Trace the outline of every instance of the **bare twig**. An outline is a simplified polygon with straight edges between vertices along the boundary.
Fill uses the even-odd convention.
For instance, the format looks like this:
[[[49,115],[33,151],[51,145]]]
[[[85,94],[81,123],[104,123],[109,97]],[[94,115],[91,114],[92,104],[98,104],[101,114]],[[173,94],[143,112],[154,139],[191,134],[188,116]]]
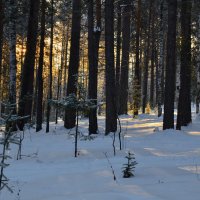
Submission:
[[[115,140],[116,136],[116,134],[115,136],[116,132],[114,132],[113,139],[113,143],[112,143],[114,155],[115,157],[116,153]]]
[[[104,152],[104,154],[108,162],[108,164],[109,164],[112,171],[114,181],[116,181],[117,183],[117,181],[116,177],[115,172],[109,159],[107,155],[107,152]]]
[[[118,114],[117,116],[119,127],[119,131],[118,135],[120,147],[120,150],[122,150],[122,146],[121,135],[121,124]]]

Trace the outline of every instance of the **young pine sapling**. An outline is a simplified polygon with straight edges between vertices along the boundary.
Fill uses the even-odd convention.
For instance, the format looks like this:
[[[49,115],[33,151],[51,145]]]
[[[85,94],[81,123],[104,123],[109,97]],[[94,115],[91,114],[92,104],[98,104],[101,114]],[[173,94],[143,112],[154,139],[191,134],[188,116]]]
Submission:
[[[135,161],[135,159],[134,154],[130,152],[128,152],[128,154],[125,158],[127,159],[127,163],[122,166],[125,166],[121,169],[123,169],[122,173],[123,171],[123,178],[129,178],[134,176],[134,173],[135,165],[139,164]]]

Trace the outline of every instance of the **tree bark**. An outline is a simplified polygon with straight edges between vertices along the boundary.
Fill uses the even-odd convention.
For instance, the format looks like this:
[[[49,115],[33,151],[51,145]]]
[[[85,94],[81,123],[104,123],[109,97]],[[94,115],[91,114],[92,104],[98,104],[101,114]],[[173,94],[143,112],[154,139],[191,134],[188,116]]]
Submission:
[[[3,40],[3,28],[4,12],[4,7],[3,0],[0,0],[0,92],[2,88],[2,56]],[[0,101],[1,99],[1,94],[0,96]]]
[[[137,20],[136,38],[136,61],[135,68],[134,85],[134,108],[133,115],[136,116],[139,114],[140,101],[141,97],[141,77],[140,60],[140,39],[141,21],[141,0],[138,0]]]
[[[20,99],[19,104],[19,108],[18,112],[19,116],[29,115],[31,117],[32,106],[33,96],[33,92],[34,72],[35,58],[37,39],[38,20],[39,4],[39,0],[31,0],[30,5],[30,9],[28,27],[27,39],[26,50],[25,58],[22,72],[21,89]],[[20,121],[18,125],[20,129],[22,129],[24,125],[24,121]]]
[[[147,89],[148,81],[149,61],[150,42],[151,25],[152,15],[152,10],[153,0],[150,0],[149,9],[149,17],[148,24],[147,37],[147,41],[145,56],[144,70],[143,77],[143,83],[142,100],[142,113],[145,113],[145,109],[147,104]]]
[[[105,47],[106,67],[106,128],[105,133],[108,134],[111,132],[116,132],[117,128],[117,117],[116,100],[115,81],[115,77],[114,56],[114,4],[113,6],[114,2],[113,0],[106,0],[105,3]]]
[[[162,114],[162,82],[163,65],[164,55],[164,34],[163,17],[163,8],[164,0],[161,0],[160,7],[160,22],[159,29],[160,27],[159,38],[159,59],[157,71],[157,100],[158,112],[158,116],[159,118]]]
[[[121,1],[118,1],[117,6],[117,39],[116,60],[116,100],[117,112],[119,115],[119,106],[120,104],[119,105],[120,89],[120,78],[121,70],[120,66],[121,62],[121,25],[122,27],[121,22]]]
[[[69,26],[67,23],[66,27],[67,26],[66,34],[65,53],[64,69],[64,78],[63,76],[64,80],[63,95],[63,97],[65,97],[67,93],[67,80],[66,82],[67,78],[67,69],[68,65],[67,67],[68,63],[68,50],[69,36]]]
[[[176,62],[176,30],[177,10],[177,0],[168,0],[168,23],[167,44],[167,48],[166,69],[165,90],[164,110],[163,129],[173,129],[174,127],[174,108],[175,88],[175,82]]]
[[[181,128],[181,126],[187,126],[192,121],[191,110],[191,58],[191,10],[192,4],[190,0],[182,0],[181,9],[181,62],[180,83],[180,89],[178,105],[178,110],[177,123],[176,127],[179,131]]]
[[[62,77],[64,64],[65,48],[65,29],[63,24],[62,42],[61,53],[61,64],[59,68],[58,69],[57,87],[57,91],[56,98],[58,101],[61,97],[62,93],[61,88],[62,90]],[[58,122],[59,108],[56,108],[56,115],[55,124],[59,123]]]
[[[10,75],[9,82],[9,102],[12,104],[16,104],[16,74],[17,68],[16,63],[17,65],[16,56],[16,13],[17,9],[16,5],[15,0],[9,0],[9,40],[10,58],[10,66],[9,77]],[[14,113],[16,113],[16,109],[15,108]]]
[[[129,65],[130,37],[131,13],[131,2],[130,0],[126,0],[123,5],[122,16],[122,22],[123,20],[122,27],[122,58],[121,67],[120,82],[120,86],[119,109],[118,114],[127,114],[128,110],[127,108],[128,98],[128,83]]]
[[[54,25],[54,0],[51,0],[51,25],[50,42],[50,46],[49,63],[49,78],[48,95],[47,100],[48,100],[47,104],[46,119],[46,133],[50,132],[49,131],[49,126],[50,116],[51,110],[50,101],[52,98],[52,76],[53,60],[53,45],[54,39],[53,41]]]
[[[199,105],[200,103],[200,13],[198,16],[198,30],[197,34],[198,44],[197,42],[198,46],[198,50],[197,61],[196,72],[197,70],[197,87],[196,102],[196,113],[198,114],[200,111]]]
[[[36,132],[40,131],[42,129],[43,113],[43,72],[44,56],[44,52],[45,40],[44,42],[45,36],[45,20],[46,0],[42,0],[41,9],[41,24],[40,41],[40,53],[39,58],[38,75],[38,82],[37,95],[37,99],[36,104],[37,102],[36,109],[37,109],[36,114]]]
[[[79,64],[79,60],[80,38],[80,32],[81,26],[80,28],[81,16],[81,0],[73,0],[72,22],[71,37],[70,56],[69,66],[68,75],[67,95],[67,96],[71,94],[77,94],[77,83]],[[65,112],[65,117],[64,124],[65,128],[69,129],[75,127],[76,121],[76,110],[74,109],[66,109]]]
[[[100,0],[96,0],[96,17],[97,23],[95,29],[94,26],[94,20],[93,13],[94,15],[93,8],[94,4],[93,0],[89,1],[88,12],[88,50],[89,70],[89,77],[88,94],[90,100],[91,98],[93,102],[96,106],[95,108],[90,108],[89,115],[89,134],[96,134],[98,130],[97,118],[97,86],[98,66],[98,58],[99,44],[101,32],[101,2]]]
[[[155,62],[156,53],[155,36],[155,8],[154,3],[153,1],[152,20],[152,26],[151,35],[152,39],[151,48],[151,74],[150,91],[150,103],[151,109],[153,109],[155,105],[154,95],[155,91],[155,64],[156,60]]]

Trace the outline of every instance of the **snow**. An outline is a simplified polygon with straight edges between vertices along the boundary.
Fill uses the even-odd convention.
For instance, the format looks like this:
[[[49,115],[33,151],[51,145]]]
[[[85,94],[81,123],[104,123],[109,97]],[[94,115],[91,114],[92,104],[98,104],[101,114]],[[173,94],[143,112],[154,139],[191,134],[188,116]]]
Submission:
[[[15,145],[11,145],[9,153],[14,159],[6,161],[11,164],[4,172],[10,180],[9,184],[15,192],[12,194],[5,189],[0,194],[0,200],[95,200],[177,200],[199,200],[200,192],[199,188],[200,182],[200,118],[198,117],[194,120],[192,124],[180,131],[170,130],[162,131],[162,118],[158,118],[153,115],[140,115],[136,120],[129,116],[121,116],[122,132],[123,138],[122,142],[123,146],[123,150],[119,151],[119,144],[118,137],[116,137],[116,156],[113,155],[112,139],[114,135],[104,136],[104,117],[99,117],[100,130],[100,134],[92,140],[84,140],[79,137],[78,146],[79,156],[74,159],[74,144],[73,129],[69,134],[69,131],[63,128],[63,122],[60,120],[58,125],[51,123],[51,131],[47,134],[43,132],[35,133],[35,129],[26,130],[22,148],[22,160],[16,160],[17,148]],[[122,171],[122,166],[128,161],[124,158],[129,150],[134,153],[138,164],[135,171],[135,177],[127,179],[123,178]],[[80,128],[81,134],[86,135],[88,122],[85,118],[80,120]],[[115,172],[116,180],[114,180],[112,171],[109,162],[110,162]],[[105,156],[105,152],[110,160],[108,161]]]

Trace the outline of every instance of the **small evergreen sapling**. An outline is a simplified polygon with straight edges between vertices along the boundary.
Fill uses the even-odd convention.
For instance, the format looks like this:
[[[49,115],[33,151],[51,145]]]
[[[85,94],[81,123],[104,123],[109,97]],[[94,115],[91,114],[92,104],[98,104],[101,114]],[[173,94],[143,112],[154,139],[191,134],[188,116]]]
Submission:
[[[139,164],[135,161],[135,159],[134,154],[130,152],[128,152],[128,155],[124,158],[127,158],[127,162],[128,161],[125,165],[124,163],[124,167],[121,169],[123,169],[122,173],[123,171],[123,178],[129,178],[135,175],[134,174],[135,165]]]
[[[72,109],[76,110],[76,119],[75,138],[75,157],[77,157],[78,153],[77,147],[79,130],[79,113],[81,112],[85,112],[92,108],[95,108],[96,106],[94,103],[94,99],[88,99],[86,94],[86,90],[83,86],[83,84],[78,82],[77,85],[78,95],[74,94],[69,94],[67,97],[60,100],[51,100],[51,104],[56,107],[58,107],[66,109]]]
[[[2,153],[0,150],[0,191],[4,189],[2,188],[7,188],[10,192],[14,192],[8,184],[9,179],[5,176],[4,171],[5,168],[9,166],[8,162],[7,164],[7,159],[11,159],[12,158],[8,155],[8,151],[7,151],[10,144],[15,144],[19,146],[18,155],[18,157],[21,157],[21,149],[23,138],[20,133],[19,137],[18,135],[18,131],[14,131],[13,128],[17,123],[20,120],[26,120],[28,117],[29,116],[21,117],[12,114],[14,109],[15,109],[15,104],[9,104],[7,105],[5,104],[9,111],[9,113],[8,115],[4,114],[2,114],[2,118],[0,118],[0,126],[3,126],[2,133],[0,139],[0,144],[3,148],[2,149]]]

